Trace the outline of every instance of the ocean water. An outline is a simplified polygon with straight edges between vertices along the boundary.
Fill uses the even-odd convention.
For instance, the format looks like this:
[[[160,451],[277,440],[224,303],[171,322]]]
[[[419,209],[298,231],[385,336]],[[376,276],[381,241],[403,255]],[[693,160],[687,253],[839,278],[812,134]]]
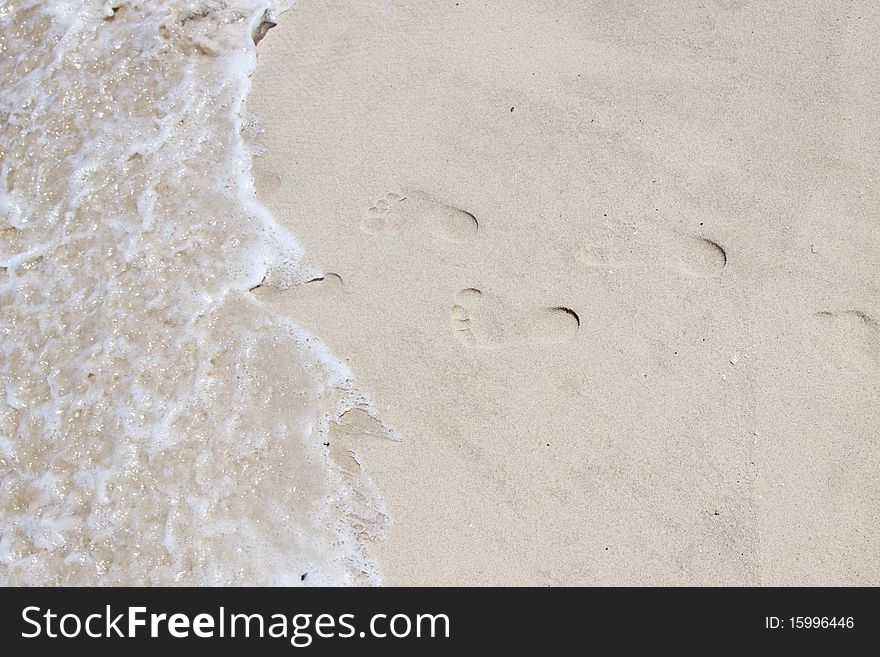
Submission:
[[[381,534],[388,519],[379,496],[363,471],[338,467],[325,444],[336,420],[352,409],[374,416],[368,397],[354,386],[349,371],[314,337],[263,307],[248,290],[259,284],[292,287],[319,274],[299,266],[302,249],[255,198],[241,109],[256,62],[255,36],[284,5],[263,0],[0,0],[0,396],[0,582],[7,585],[98,584],[376,584],[380,578],[363,545]]]

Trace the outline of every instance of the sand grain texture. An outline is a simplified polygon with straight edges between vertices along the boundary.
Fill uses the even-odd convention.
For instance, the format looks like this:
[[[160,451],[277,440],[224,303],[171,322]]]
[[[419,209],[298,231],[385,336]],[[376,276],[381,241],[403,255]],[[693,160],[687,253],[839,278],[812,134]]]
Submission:
[[[880,232],[878,228],[880,13],[870,2],[403,2],[301,0],[262,41],[249,110],[259,118],[266,153],[253,163],[259,197],[302,243],[312,267],[336,274],[328,294],[258,289],[256,295],[320,337],[348,364],[403,442],[362,441],[355,450],[385,498],[394,521],[387,541],[372,544],[387,584],[878,584],[878,394],[880,390]]]

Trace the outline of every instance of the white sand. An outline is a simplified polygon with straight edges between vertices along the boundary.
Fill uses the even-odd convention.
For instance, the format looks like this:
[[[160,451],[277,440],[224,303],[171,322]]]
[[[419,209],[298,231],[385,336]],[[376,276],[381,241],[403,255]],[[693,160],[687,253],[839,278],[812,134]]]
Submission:
[[[249,110],[260,119],[267,153],[254,163],[260,198],[305,246],[307,264],[338,275],[287,291],[259,288],[257,296],[322,338],[350,366],[402,443],[363,438],[354,445],[393,515],[389,538],[371,546],[388,584],[880,584],[878,505],[880,354],[880,238],[877,182],[880,171],[880,12],[872,2],[591,2],[302,0],[262,42]]]

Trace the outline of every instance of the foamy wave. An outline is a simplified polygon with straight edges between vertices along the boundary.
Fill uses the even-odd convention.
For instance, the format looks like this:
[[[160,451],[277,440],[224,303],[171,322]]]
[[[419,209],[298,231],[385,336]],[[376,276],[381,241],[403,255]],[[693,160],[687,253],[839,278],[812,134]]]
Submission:
[[[255,62],[255,40],[267,29],[278,3],[253,0],[82,3],[78,0],[0,2],[3,147],[0,174],[0,321],[4,388],[0,413],[0,580],[8,584],[339,584],[379,582],[375,566],[364,554],[363,539],[380,535],[387,518],[374,487],[359,468],[338,468],[325,445],[332,425],[354,407],[372,411],[368,398],[353,386],[349,371],[314,337],[260,305],[247,290],[264,281],[284,288],[315,276],[300,265],[301,247],[256,200],[240,115]]]

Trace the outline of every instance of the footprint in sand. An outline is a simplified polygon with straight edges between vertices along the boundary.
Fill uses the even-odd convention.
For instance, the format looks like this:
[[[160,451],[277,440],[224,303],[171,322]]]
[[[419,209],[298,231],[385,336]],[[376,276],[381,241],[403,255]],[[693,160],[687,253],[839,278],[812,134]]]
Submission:
[[[575,258],[589,266],[601,267],[648,266],[664,266],[692,276],[709,277],[719,275],[728,262],[726,252],[719,244],[709,239],[661,229],[644,222],[626,222],[606,220],[589,226],[587,238]]]
[[[451,309],[451,324],[456,335],[466,346],[489,348],[521,344],[550,344],[563,342],[574,336],[580,325],[579,316],[573,311],[564,307],[543,307],[525,304],[518,304],[473,288],[466,288],[455,294],[455,302]]]
[[[406,224],[416,224],[421,228],[427,229],[436,236],[451,242],[461,242],[473,236],[478,231],[478,222],[472,214],[444,203],[422,192],[416,191],[387,193],[367,210],[361,224],[363,231],[370,234],[386,233],[391,234],[399,233]]]
[[[397,439],[382,423],[365,409],[354,408],[347,411],[329,425],[327,440],[324,444],[328,451],[328,455],[337,468],[337,474],[346,482],[349,493],[343,500],[347,515],[360,540],[373,540],[383,538],[389,519],[378,490],[366,475],[357,451],[371,441],[386,439]]]
[[[826,326],[826,335],[833,333],[835,338],[827,353],[831,354],[845,347],[852,355],[856,353],[847,347],[855,346],[875,364],[880,364],[880,320],[858,309],[837,312],[821,311],[814,314],[815,319]],[[860,356],[856,355],[856,359],[864,361]]]
[[[264,282],[249,290],[263,301],[270,301],[280,296],[287,300],[293,299],[304,300],[324,300],[340,296],[344,291],[342,277],[335,273],[328,272],[319,277],[314,278],[289,288],[281,288]]]

